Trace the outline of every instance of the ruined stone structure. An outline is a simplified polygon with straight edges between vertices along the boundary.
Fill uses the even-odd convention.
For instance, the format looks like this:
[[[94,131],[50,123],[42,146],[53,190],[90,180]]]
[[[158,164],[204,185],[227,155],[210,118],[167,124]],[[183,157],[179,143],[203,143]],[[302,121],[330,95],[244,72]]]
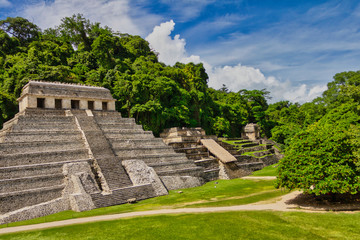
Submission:
[[[115,111],[115,101],[112,97],[109,90],[101,87],[86,86],[82,86],[71,84],[61,84],[49,82],[41,82],[31,81],[26,85],[24,86],[21,96],[18,100],[19,102],[19,111],[22,112],[27,108],[54,109],[73,109],[104,110]]]
[[[176,152],[185,153],[188,158],[193,161],[196,165],[204,168],[204,177],[206,181],[209,181],[219,179],[232,179],[248,175],[255,170],[259,170],[266,166],[276,163],[283,156],[278,152],[276,152],[276,148],[273,148],[273,144],[266,142],[266,140],[257,138],[252,141],[249,138],[237,140],[241,143],[241,149],[235,149],[234,146],[218,140],[216,136],[207,136],[202,128],[171,128],[166,130],[160,135],[166,144],[173,147]],[[248,152],[255,152],[251,155],[247,155]],[[251,133],[253,133],[254,128],[252,128]],[[253,136],[257,136],[255,133]]]
[[[30,81],[23,89],[23,93],[19,99],[20,111],[13,119],[5,123],[0,133],[0,223],[5,223],[38,217],[70,209],[80,211],[125,203],[129,201],[144,199],[166,194],[167,190],[198,186],[203,182],[203,167],[197,166],[182,153],[177,153],[160,139],[154,138],[152,132],[143,130],[133,119],[123,118],[115,109],[115,102],[108,89],[78,85]]]
[[[253,123],[250,123],[246,125],[243,130],[243,137],[244,139],[248,139],[252,141],[255,141],[260,138],[260,128],[257,124]]]

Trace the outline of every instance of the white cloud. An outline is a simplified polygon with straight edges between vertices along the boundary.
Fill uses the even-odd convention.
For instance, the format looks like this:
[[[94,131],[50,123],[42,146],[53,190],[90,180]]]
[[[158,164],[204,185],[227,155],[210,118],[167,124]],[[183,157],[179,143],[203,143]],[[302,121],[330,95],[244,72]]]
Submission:
[[[0,0],[0,7],[8,7],[12,5],[8,0]]]
[[[35,4],[31,4],[27,6],[22,10],[21,15],[26,18],[31,20],[43,29],[56,26],[60,24],[62,18],[71,16],[78,13],[85,15],[83,16],[93,22],[99,22],[103,25],[106,25],[112,28],[113,30],[131,34],[142,34],[147,33],[147,29],[149,29],[160,21],[160,18],[155,15],[148,14],[138,8],[134,8],[130,9],[129,4],[129,0],[110,0],[106,1],[92,0],[54,0],[52,3],[41,1]],[[140,21],[143,24],[139,24]]]
[[[176,35],[172,39],[170,35],[174,28],[175,24],[172,20],[167,22],[162,23],[158,26],[154,27],[153,32],[148,35],[145,39],[149,42],[152,49],[159,53],[159,60],[169,65],[173,65],[177,62],[182,62],[186,63],[191,62],[199,63],[201,59],[197,56],[192,56],[188,57],[186,53],[185,47],[186,43],[185,39],[181,39],[180,35]]]
[[[218,89],[224,84],[231,90],[236,92],[242,89],[246,89],[250,90],[257,89],[262,89],[266,88],[271,94],[272,98],[271,102],[274,102],[282,100],[288,100],[294,102],[304,102],[309,101],[321,95],[322,91],[326,90],[326,85],[319,85],[309,86],[305,84],[301,84],[297,86],[293,85],[290,81],[282,81],[272,76],[267,77],[257,68],[246,66],[239,64],[232,66],[213,67],[208,63],[200,59],[200,56],[193,55],[189,57],[185,48],[186,43],[185,39],[181,39],[179,35],[177,35],[172,39],[170,35],[174,28],[175,24],[172,20],[155,27],[153,31],[146,39],[152,48],[159,53],[159,60],[169,65],[172,65],[177,62],[187,63],[192,61],[196,63],[203,62],[209,77],[209,86]],[[284,67],[269,62],[265,64],[270,68],[280,69]]]

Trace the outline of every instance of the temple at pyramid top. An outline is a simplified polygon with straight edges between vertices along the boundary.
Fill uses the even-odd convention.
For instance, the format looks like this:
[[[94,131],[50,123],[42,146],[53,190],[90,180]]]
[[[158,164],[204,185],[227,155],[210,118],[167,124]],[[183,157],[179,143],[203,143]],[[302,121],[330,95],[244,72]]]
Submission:
[[[74,84],[48,82],[34,81],[29,81],[23,88],[21,96],[18,99],[20,112],[28,108],[58,109],[82,109],[115,111],[115,100],[108,89],[102,87],[98,87]]]

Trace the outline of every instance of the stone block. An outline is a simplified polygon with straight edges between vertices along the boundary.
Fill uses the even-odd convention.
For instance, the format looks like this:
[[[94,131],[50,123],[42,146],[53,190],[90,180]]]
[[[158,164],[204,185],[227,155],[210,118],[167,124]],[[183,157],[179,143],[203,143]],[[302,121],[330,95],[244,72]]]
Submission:
[[[139,160],[124,160],[126,161],[122,161],[122,164],[126,170],[126,171],[134,185],[137,185],[152,184],[152,185],[157,196],[166,195],[168,194],[168,192],[161,181],[159,177],[156,173],[154,169],[146,165],[143,161]]]

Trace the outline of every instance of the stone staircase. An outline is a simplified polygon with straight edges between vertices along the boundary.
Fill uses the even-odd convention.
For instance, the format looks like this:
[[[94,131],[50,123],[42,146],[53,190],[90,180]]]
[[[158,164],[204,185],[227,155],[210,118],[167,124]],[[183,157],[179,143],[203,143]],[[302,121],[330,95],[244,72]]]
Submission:
[[[191,186],[197,186],[201,184],[201,181],[197,183],[202,176],[202,168],[197,166],[191,161],[187,159],[185,154],[180,154],[175,152],[172,147],[167,146],[161,139],[155,139],[151,131],[144,131],[141,126],[136,124],[134,119],[121,118],[120,112],[94,112],[94,118],[110,143],[114,152],[120,161],[133,160],[140,160],[145,162],[148,166],[153,168],[160,177],[168,190],[179,188],[184,188],[188,186],[187,183],[183,186],[170,183],[175,176],[193,180]]]
[[[103,207],[125,203],[130,199],[139,200],[157,196],[159,191],[155,189],[153,184],[148,182],[135,184],[123,166],[123,161],[140,161],[145,163],[147,168],[151,168],[160,178],[159,182],[169,190],[174,189],[198,186],[202,184],[203,168],[195,165],[193,161],[186,158],[186,153],[177,153],[160,139],[155,139],[151,131],[145,131],[131,119],[121,118],[120,113],[112,111],[34,109],[28,108],[6,123],[0,133],[0,214],[10,215],[6,220],[0,218],[0,222],[5,222],[21,220],[65,210],[73,209],[72,202],[81,195],[89,200],[94,207]],[[75,170],[69,170],[67,166],[74,163],[85,164],[89,170],[85,170],[75,166]],[[76,195],[71,195],[74,190],[79,191]],[[75,187],[76,181],[82,186]],[[38,209],[47,209],[42,212]]]
[[[235,140],[242,145],[240,149],[233,147],[235,146],[222,141],[218,141],[216,137],[212,136],[206,136],[205,132],[200,128],[171,128],[164,131],[161,135],[163,141],[173,148],[177,153],[185,153],[188,159],[196,164],[196,165],[204,168],[204,178],[207,182],[221,178],[233,178],[245,176],[250,174],[254,171],[259,170],[266,166],[276,163],[280,159],[274,155],[273,145],[265,142],[245,140],[240,138]],[[235,157],[236,161],[229,163],[223,163],[216,157],[210,153],[206,147],[201,144],[201,139],[213,139],[222,147]],[[251,151],[252,155],[246,155]]]
[[[247,140],[247,139],[236,138],[234,139],[226,139],[229,140],[233,140],[235,144],[239,144],[240,148],[235,148],[235,146],[231,144],[221,141],[218,143],[237,158],[236,165],[246,173],[247,175],[254,171],[259,170],[266,166],[276,163],[280,159],[274,155],[275,152],[272,144],[269,144],[262,140],[254,141]]]
[[[38,115],[38,111],[34,110],[29,110],[15,117],[12,121],[5,124],[3,129],[0,134],[0,213],[6,213],[18,209],[61,198],[65,186],[63,170],[63,165],[70,162],[89,161],[89,156],[84,144],[80,133],[76,128],[73,118],[65,116],[64,111],[51,111],[51,116],[45,118]]]
[[[163,141],[173,148],[175,152],[185,154],[188,160],[196,164],[196,166],[204,168],[203,177],[206,181],[210,181],[218,179],[220,170],[218,161],[215,157],[210,154],[207,148],[201,145],[200,139],[208,137],[209,138],[213,138],[213,136],[206,136],[202,129],[190,129],[172,128],[164,131],[161,135]]]

